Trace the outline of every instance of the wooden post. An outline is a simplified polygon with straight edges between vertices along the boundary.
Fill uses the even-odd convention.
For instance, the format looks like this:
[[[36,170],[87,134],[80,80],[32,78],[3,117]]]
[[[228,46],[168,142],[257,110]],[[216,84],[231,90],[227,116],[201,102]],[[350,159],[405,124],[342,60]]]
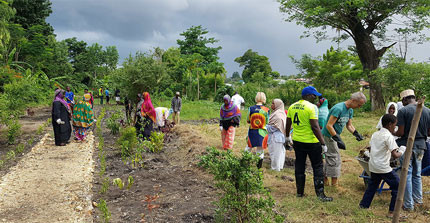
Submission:
[[[413,147],[416,133],[421,116],[425,99],[424,97],[423,99],[419,100],[417,106],[415,113],[413,117],[411,126],[407,142],[407,147],[405,152],[402,166],[401,170],[400,181],[398,189],[398,192],[396,200],[395,208],[394,210],[392,223],[398,223],[400,215],[401,208],[403,205],[403,201],[406,184],[407,175]]]

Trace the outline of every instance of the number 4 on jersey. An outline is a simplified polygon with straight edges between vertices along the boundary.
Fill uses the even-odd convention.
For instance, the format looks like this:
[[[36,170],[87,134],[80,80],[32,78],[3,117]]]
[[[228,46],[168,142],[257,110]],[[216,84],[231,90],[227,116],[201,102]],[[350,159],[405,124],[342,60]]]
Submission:
[[[300,125],[300,121],[298,117],[298,113],[295,113],[293,121],[293,123],[297,124],[295,125]]]

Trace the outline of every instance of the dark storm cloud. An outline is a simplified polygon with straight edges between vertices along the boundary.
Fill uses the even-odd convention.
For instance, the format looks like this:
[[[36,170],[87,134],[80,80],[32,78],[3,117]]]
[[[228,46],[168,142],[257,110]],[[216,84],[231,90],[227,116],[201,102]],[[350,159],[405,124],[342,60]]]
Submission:
[[[176,40],[182,38],[179,34],[193,25],[201,25],[209,30],[209,35],[220,40],[218,44],[224,48],[220,52],[220,60],[225,63],[228,73],[241,70],[233,60],[244,53],[247,49],[252,49],[262,55],[269,57],[273,69],[279,71],[282,75],[294,74],[296,71],[288,55],[298,57],[305,53],[320,55],[333,44],[327,41],[317,44],[314,39],[298,39],[304,29],[292,23],[283,22],[284,16],[278,11],[279,3],[271,0],[77,0],[73,1],[65,0],[52,0],[53,13],[48,19],[55,29],[58,39],[63,39],[75,36],[89,43],[97,42],[105,46],[116,45],[122,58],[139,51],[146,51],[158,46],[165,49],[176,45]],[[351,44],[350,41],[343,45]]]

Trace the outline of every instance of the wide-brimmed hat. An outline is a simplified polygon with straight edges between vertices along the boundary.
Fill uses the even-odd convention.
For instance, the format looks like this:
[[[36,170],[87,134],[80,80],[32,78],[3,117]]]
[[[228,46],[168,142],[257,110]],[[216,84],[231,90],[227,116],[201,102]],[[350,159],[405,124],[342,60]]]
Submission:
[[[408,89],[403,91],[400,93],[400,98],[402,99],[409,96],[415,96],[414,91],[412,89]]]

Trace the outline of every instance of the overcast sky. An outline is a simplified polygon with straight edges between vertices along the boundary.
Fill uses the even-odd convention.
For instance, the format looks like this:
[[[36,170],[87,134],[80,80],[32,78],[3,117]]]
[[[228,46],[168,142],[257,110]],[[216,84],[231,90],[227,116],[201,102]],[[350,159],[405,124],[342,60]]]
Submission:
[[[331,45],[337,45],[329,41],[317,43],[313,38],[299,39],[305,29],[293,23],[284,22],[285,15],[279,12],[279,3],[274,0],[51,0],[53,12],[47,21],[54,27],[58,40],[74,37],[91,44],[96,42],[104,46],[115,45],[119,52],[121,61],[130,54],[140,51],[145,52],[157,46],[166,49],[173,46],[177,47],[176,40],[182,38],[179,34],[192,26],[201,25],[209,31],[208,36],[220,40],[217,45],[222,46],[219,56],[226,68],[229,76],[235,71],[241,72],[241,68],[234,62],[234,58],[242,55],[246,50],[250,49],[268,57],[273,69],[284,75],[288,75],[298,73],[288,55],[292,55],[298,58],[305,53],[320,57]],[[428,53],[430,44],[409,46],[409,58],[413,57],[417,61],[428,61],[430,57]],[[343,42],[343,46],[352,45],[352,41]]]

